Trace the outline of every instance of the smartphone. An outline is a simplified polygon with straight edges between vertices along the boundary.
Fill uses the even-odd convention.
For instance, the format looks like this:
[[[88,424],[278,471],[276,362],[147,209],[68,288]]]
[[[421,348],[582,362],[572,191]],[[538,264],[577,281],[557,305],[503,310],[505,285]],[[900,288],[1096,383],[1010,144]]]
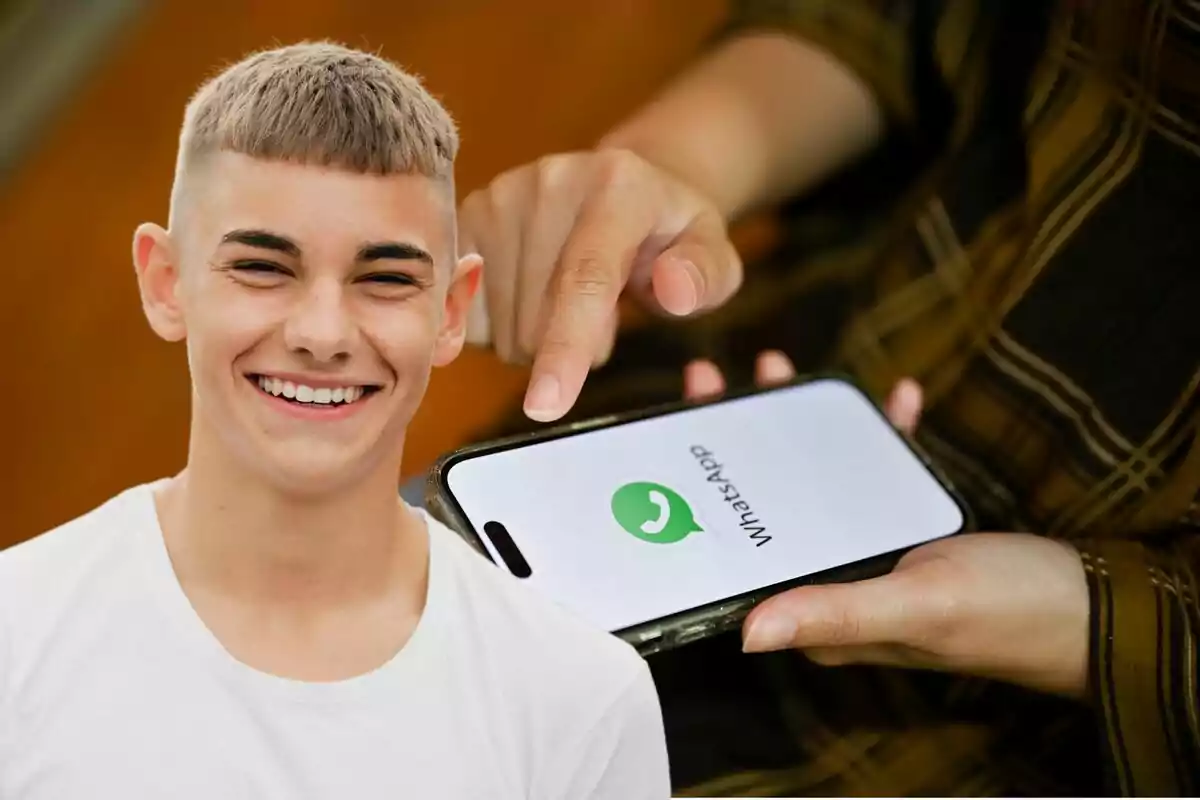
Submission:
[[[613,416],[464,448],[442,458],[430,472],[427,493],[430,510],[496,563],[583,618],[623,638],[645,655],[675,647],[737,626],[753,606],[770,595],[804,583],[852,580],[885,573],[907,549],[967,530],[972,523],[965,503],[914,442],[893,427],[865,392],[843,375],[816,375],[766,390],[754,390],[701,403],[683,402],[626,415]]]

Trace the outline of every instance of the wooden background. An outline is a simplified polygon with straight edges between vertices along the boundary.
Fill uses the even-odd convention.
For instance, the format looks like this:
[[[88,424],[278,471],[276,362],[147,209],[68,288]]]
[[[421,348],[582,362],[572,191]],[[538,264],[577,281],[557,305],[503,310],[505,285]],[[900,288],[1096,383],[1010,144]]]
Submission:
[[[35,535],[88,510],[125,487],[175,472],[185,460],[189,389],[183,350],[154,338],[140,311],[130,258],[131,233],[141,220],[165,221],[175,144],[183,107],[196,85],[213,70],[253,49],[305,39],[328,38],[380,52],[418,73],[454,114],[462,129],[459,192],[470,191],[504,169],[545,153],[586,146],[687,62],[722,20],[722,0],[452,0],[383,3],[310,0],[160,0],[149,7],[54,119],[36,148],[0,192],[0,237],[6,252],[0,302],[7,352],[2,383],[7,415],[0,417],[4,443],[0,464],[0,548]],[[524,372],[498,364],[485,353],[472,352],[437,373],[410,434],[403,475],[410,475],[465,439],[522,393]]]

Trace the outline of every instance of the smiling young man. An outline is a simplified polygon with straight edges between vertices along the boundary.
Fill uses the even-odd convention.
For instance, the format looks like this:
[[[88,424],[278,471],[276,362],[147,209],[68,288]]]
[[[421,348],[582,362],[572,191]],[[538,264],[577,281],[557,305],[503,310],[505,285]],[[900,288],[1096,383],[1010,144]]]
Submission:
[[[256,54],[224,71],[199,90],[185,114],[168,230],[147,223],[135,232],[134,260],[145,313],[159,337],[185,343],[194,387],[188,465],[175,477],[129,489],[85,516],[0,554],[0,798],[85,797],[267,797],[658,798],[670,795],[661,716],[647,668],[630,648],[533,596],[438,523],[397,501],[396,478],[407,427],[425,391],[431,368],[456,358],[481,265],[476,257],[457,258],[452,170],[458,136],[446,112],[414,79],[380,58],[328,44],[302,44]]]

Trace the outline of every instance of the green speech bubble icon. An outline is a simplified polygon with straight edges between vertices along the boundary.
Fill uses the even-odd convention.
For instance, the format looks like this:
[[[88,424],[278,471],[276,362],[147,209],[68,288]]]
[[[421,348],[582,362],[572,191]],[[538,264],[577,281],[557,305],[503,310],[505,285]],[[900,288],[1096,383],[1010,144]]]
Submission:
[[[696,522],[690,505],[675,491],[658,483],[643,481],[626,484],[617,489],[611,499],[611,510],[617,522],[625,531],[644,541],[663,544],[675,543],[702,529]]]

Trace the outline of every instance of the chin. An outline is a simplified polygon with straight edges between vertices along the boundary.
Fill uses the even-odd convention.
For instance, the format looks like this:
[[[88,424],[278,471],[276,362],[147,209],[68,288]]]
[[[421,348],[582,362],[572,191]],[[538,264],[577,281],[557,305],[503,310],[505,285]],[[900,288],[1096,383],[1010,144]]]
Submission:
[[[350,490],[377,477],[381,470],[391,468],[397,478],[403,448],[405,428],[399,414],[391,414],[392,418],[379,425],[378,417],[365,419],[356,430],[311,431],[284,425],[277,433],[253,418],[244,426],[227,426],[219,437],[225,444],[226,452],[216,460],[228,458],[242,463],[237,471],[285,495],[313,499]]]
[[[363,482],[369,471],[349,465],[331,465],[327,462],[307,464],[294,461],[284,465],[278,465],[267,473],[267,482],[272,485],[282,494],[299,498],[308,498],[315,499],[344,491]]]
[[[368,439],[335,444],[331,442],[292,442],[290,447],[272,448],[273,472],[281,483],[309,495],[329,494],[356,488],[367,482],[377,481],[381,473],[388,472],[388,479],[398,486],[404,441],[404,428],[400,427],[398,432],[388,428],[377,430]]]

